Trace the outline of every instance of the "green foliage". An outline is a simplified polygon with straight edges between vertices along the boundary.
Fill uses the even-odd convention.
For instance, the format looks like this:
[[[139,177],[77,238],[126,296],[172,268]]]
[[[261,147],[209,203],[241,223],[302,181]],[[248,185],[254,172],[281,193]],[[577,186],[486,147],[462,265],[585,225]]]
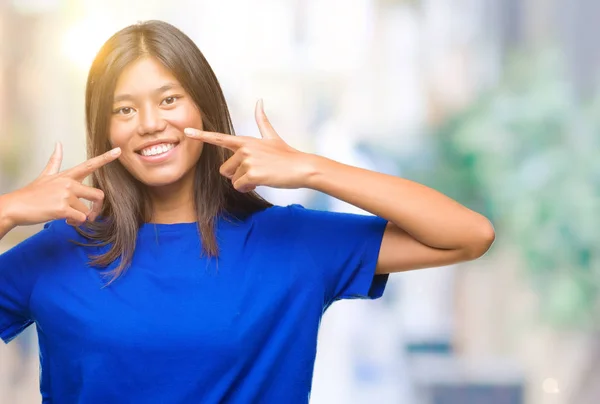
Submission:
[[[502,82],[494,91],[483,96],[467,110],[450,120],[435,133],[436,163],[426,182],[491,218],[496,227],[499,240],[508,240],[518,247],[527,265],[527,273],[534,289],[539,294],[543,317],[558,327],[596,327],[599,323],[600,261],[600,98],[583,103],[576,101],[560,69],[559,59],[548,55],[536,58],[521,55],[512,61]]]

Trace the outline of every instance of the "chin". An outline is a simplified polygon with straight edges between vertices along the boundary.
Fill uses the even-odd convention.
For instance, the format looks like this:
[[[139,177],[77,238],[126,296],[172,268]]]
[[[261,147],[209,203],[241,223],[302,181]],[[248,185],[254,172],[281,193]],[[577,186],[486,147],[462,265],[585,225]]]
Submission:
[[[149,176],[147,175],[137,176],[138,181],[139,181],[145,186],[152,188],[158,188],[172,186],[179,184],[183,184],[185,175],[170,175],[166,173],[162,175],[155,175]]]
[[[156,180],[152,181],[142,181],[143,185],[149,188],[156,189],[170,186],[174,185],[178,182],[176,181],[159,181]]]

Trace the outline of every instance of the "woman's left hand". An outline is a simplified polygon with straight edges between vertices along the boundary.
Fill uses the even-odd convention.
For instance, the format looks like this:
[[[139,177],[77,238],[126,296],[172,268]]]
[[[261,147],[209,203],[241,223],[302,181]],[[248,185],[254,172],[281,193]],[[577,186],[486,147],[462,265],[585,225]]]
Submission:
[[[256,103],[255,118],[262,138],[238,136],[212,132],[208,132],[192,128],[185,128],[185,134],[190,138],[229,149],[234,153],[220,168],[220,173],[231,180],[235,189],[241,192],[248,192],[253,190],[258,186],[267,186],[277,188],[295,189],[305,187],[309,176],[313,171],[312,165],[313,155],[301,152],[293,148],[283,141],[273,128],[265,114],[261,99]]]

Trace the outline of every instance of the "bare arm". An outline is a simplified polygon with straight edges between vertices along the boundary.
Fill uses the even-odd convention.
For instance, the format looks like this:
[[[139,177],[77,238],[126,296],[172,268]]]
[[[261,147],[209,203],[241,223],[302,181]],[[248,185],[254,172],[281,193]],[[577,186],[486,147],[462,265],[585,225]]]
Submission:
[[[428,187],[409,180],[346,165],[314,155],[311,159],[312,174],[308,176],[307,187],[323,192],[386,219],[390,222],[384,235],[377,268],[378,273],[386,273],[444,265],[477,258],[486,252],[494,240],[494,230],[490,222],[483,216],[469,209],[448,197]]]
[[[0,240],[14,228],[14,226],[6,213],[6,205],[4,196],[0,196]]]

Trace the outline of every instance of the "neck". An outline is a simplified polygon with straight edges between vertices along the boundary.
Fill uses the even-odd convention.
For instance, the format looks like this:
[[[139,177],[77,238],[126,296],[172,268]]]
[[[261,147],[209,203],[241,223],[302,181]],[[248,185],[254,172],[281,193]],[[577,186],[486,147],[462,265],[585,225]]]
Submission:
[[[150,221],[153,223],[162,224],[185,223],[193,222],[197,221],[197,214],[194,202],[194,192],[193,181],[182,181],[157,188],[153,188],[149,189],[149,193],[152,203],[152,216]]]

